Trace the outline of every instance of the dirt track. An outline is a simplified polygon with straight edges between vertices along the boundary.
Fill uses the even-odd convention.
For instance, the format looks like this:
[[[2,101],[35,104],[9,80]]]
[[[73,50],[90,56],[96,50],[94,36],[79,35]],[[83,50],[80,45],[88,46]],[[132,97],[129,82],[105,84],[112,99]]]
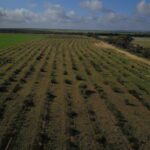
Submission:
[[[104,48],[109,48],[115,50],[121,54],[123,54],[132,59],[140,61],[150,65],[150,61],[143,58],[137,56],[126,51],[120,49],[110,44],[103,42],[98,42],[100,43],[96,43],[95,45],[101,48],[103,47]]]

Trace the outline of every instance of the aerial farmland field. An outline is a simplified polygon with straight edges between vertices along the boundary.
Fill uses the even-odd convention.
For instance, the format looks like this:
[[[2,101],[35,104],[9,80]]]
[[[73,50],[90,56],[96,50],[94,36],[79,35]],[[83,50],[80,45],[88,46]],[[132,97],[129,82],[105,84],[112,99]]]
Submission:
[[[22,43],[22,42],[29,41],[33,39],[36,40],[34,39],[39,39],[43,36],[41,35],[37,35],[39,36],[32,34],[4,34],[0,33],[0,48],[3,48],[11,46]]]
[[[146,48],[150,48],[150,38],[148,37],[135,37],[133,42],[135,43],[133,44],[137,44],[142,46]]]
[[[144,59],[122,51],[108,44],[96,39],[84,36],[74,35],[21,35],[1,34],[0,37],[0,150],[150,150],[150,62]]]

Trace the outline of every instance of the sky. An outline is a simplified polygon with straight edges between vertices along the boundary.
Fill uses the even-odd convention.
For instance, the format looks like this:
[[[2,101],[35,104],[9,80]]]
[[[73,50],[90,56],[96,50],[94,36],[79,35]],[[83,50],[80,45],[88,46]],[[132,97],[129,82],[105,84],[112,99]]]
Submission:
[[[83,29],[88,30],[86,29],[95,30],[131,30],[150,31],[150,0],[0,0],[0,28],[35,28],[58,29]]]

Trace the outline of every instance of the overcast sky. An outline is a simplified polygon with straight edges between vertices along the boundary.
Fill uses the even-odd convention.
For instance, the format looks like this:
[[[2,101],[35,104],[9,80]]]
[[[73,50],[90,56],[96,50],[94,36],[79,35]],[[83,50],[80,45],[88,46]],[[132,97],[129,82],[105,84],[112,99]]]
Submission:
[[[150,0],[0,0],[0,28],[48,28],[74,29],[88,29],[109,30],[150,30]]]

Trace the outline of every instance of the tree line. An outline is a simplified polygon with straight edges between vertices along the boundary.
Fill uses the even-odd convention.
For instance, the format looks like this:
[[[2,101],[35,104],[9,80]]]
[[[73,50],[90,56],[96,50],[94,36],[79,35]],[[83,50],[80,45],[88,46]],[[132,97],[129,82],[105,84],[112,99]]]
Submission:
[[[128,35],[122,35],[118,36],[109,36],[101,39],[103,40],[118,47],[122,48],[126,50],[139,56],[141,56],[149,59],[150,57],[150,50],[149,48],[145,48],[138,44],[134,44],[133,42],[134,38],[132,36]]]

